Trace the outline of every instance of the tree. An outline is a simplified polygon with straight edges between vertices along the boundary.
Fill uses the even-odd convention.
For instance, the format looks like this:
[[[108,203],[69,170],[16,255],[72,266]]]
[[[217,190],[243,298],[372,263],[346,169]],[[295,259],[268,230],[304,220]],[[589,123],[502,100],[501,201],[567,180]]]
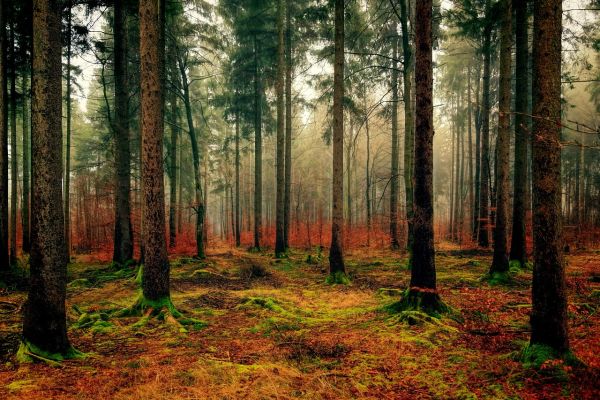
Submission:
[[[561,165],[560,123],[561,117],[561,44],[562,22],[562,0],[539,0],[534,3],[534,18],[533,41],[537,44],[533,48],[533,116],[532,155],[532,169],[534,253],[534,266],[532,286],[531,341],[530,351],[525,353],[536,357],[535,347],[550,349],[553,357],[563,357],[569,350],[567,307],[561,219]]]
[[[286,63],[285,72],[285,164],[284,179],[285,183],[284,194],[284,237],[285,249],[289,248],[290,211],[291,198],[292,142],[292,71],[293,67],[292,50],[292,43],[291,0],[286,0],[286,17],[285,40],[285,59]]]
[[[10,24],[10,42],[8,43],[9,49],[10,71],[10,120],[11,142],[11,201],[10,224],[10,261],[11,265],[16,266],[17,262],[17,203],[18,195],[17,191],[18,175],[18,159],[17,136],[17,92],[16,90],[17,64],[15,48],[16,43],[15,36],[14,8],[13,11],[13,20]]]
[[[163,170],[163,133],[164,129],[163,114],[164,60],[164,0],[141,0],[139,5],[140,21],[141,97],[142,168],[144,219],[145,260],[142,277],[142,287],[143,293],[142,308],[148,305],[154,308],[170,301],[169,274],[169,265],[165,237],[165,210]],[[143,301],[151,302],[144,306]]]
[[[9,265],[9,251],[8,244],[9,238],[8,233],[9,227],[8,204],[8,161],[8,125],[7,127],[8,97],[6,91],[6,79],[7,75],[6,60],[6,2],[1,2],[0,7],[0,270],[7,270]]]
[[[284,21],[284,0],[277,0],[277,25],[278,37],[276,89],[277,114],[276,161],[276,225],[275,256],[279,257],[283,256],[286,250],[285,233],[285,132],[284,97],[285,63]]]
[[[398,92],[398,65],[397,61],[398,55],[398,40],[396,30],[394,25],[392,40],[393,42],[391,81],[392,100],[391,127],[391,169],[390,192],[390,233],[391,249],[397,249],[400,247],[398,227],[398,209],[399,175],[399,159],[398,116],[398,103],[399,99]],[[405,0],[401,0],[403,9],[406,9]],[[411,101],[409,100],[404,103],[411,107]],[[405,126],[410,123],[405,120]],[[410,81],[408,84],[410,88]]]
[[[332,195],[332,232],[329,259],[331,277],[336,283],[345,279],[345,269],[343,251],[343,195],[344,189],[343,180],[344,120],[343,104],[344,90],[344,0],[335,0],[334,68],[333,131],[333,155],[332,166],[333,170]]]
[[[415,26],[415,66],[416,106],[415,111],[416,121],[413,176],[414,182],[414,200],[413,204],[414,216],[413,232],[414,236],[410,287],[407,293],[400,303],[404,308],[415,309],[422,309],[428,312],[441,312],[444,308],[436,288],[436,278],[433,221],[433,101],[432,22],[433,7],[432,0],[417,1],[416,10],[416,20],[420,22]]]
[[[131,187],[130,170],[131,156],[129,126],[129,87],[127,55],[128,48],[126,23],[127,19],[126,4],[117,1],[114,5],[113,29],[114,37],[114,103],[115,111],[114,126],[116,169],[115,215],[113,261],[122,264],[133,258],[133,233],[131,221],[131,212],[130,197]]]
[[[515,107],[514,128],[515,132],[514,167],[512,234],[511,239],[510,260],[518,261],[523,267],[527,261],[526,238],[526,222],[527,170],[528,159],[527,155],[529,122],[528,111],[528,90],[515,90]],[[515,42],[516,52],[516,65],[515,69],[516,81],[516,88],[529,88],[528,66],[529,62],[528,23],[527,2],[514,0],[514,5],[516,17],[515,22],[516,38]]]
[[[18,356],[21,361],[30,360],[37,355],[46,358],[59,359],[76,355],[75,351],[71,348],[67,335],[65,306],[67,273],[64,240],[63,203],[61,185],[63,171],[62,164],[62,143],[61,52],[61,9],[59,0],[35,0],[33,11],[33,32],[32,131],[32,176],[33,186],[31,203],[32,217],[30,271],[30,285],[28,297],[24,307],[23,332],[23,340]]]
[[[496,217],[494,233],[494,251],[490,274],[499,273],[508,273],[509,267],[507,240],[509,181],[510,122],[511,92],[511,61],[512,39],[512,11],[511,0],[501,0],[501,19],[499,97],[499,115],[496,151]]]

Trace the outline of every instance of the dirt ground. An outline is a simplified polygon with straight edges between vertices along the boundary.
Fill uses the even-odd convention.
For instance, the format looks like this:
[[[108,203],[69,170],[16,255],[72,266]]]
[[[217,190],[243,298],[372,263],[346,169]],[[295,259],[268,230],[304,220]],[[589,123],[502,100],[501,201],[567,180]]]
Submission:
[[[353,281],[349,286],[325,284],[326,260],[319,252],[292,252],[289,259],[275,260],[270,253],[253,253],[225,248],[212,251],[204,262],[188,258],[172,259],[172,299],[179,312],[202,321],[185,333],[172,324],[154,320],[142,325],[137,318],[115,318],[111,312],[132,305],[138,293],[135,267],[119,270],[106,264],[75,263],[69,266],[68,301],[69,335],[74,346],[88,355],[84,360],[64,361],[59,367],[42,364],[15,365],[13,358],[19,340],[21,309],[27,293],[9,288],[0,289],[0,399],[345,399],[509,399],[600,398],[600,252],[589,252],[568,256],[569,319],[572,350],[587,366],[573,368],[560,364],[544,365],[541,370],[526,369],[518,358],[529,337],[531,271],[516,272],[511,283],[491,286],[482,280],[492,256],[453,250],[437,252],[438,284],[442,298],[453,310],[441,319],[408,317],[385,312],[385,306],[397,300],[411,278],[404,259],[388,251],[358,250],[347,253],[348,269]]]

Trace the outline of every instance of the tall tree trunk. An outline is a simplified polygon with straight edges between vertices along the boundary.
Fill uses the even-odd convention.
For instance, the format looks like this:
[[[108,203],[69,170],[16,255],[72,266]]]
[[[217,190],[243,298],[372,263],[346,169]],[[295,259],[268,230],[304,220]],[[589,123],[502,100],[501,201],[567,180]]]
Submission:
[[[178,62],[181,78],[181,82],[183,90],[183,97],[188,126],[188,131],[191,143],[194,174],[195,202],[196,224],[195,234],[196,238],[196,256],[199,258],[205,258],[205,207],[206,201],[205,196],[206,192],[203,193],[200,166],[200,151],[193,121],[192,107],[190,97],[189,84],[185,65],[180,55],[178,58]]]
[[[469,64],[467,74],[467,125],[468,139],[467,143],[468,147],[467,173],[468,185],[469,209],[469,235],[472,235],[475,229],[475,198],[474,194],[473,157],[472,122],[472,108],[471,85],[471,66]]]
[[[451,144],[451,157],[450,180],[450,188],[449,192],[450,202],[450,221],[449,225],[450,237],[449,237],[451,241],[454,240],[454,231],[455,223],[454,219],[455,201],[455,170],[456,154],[455,150],[456,142],[456,114],[450,124]],[[452,110],[453,97],[450,100],[451,105],[450,108]]]
[[[254,112],[255,148],[255,169],[254,173],[255,177],[254,186],[254,249],[260,249],[262,232],[262,131],[262,92],[260,77],[259,57],[258,52],[260,47],[257,39],[255,35],[254,40],[254,104],[255,108]]]
[[[414,183],[413,181],[415,134],[414,126],[412,84],[414,63],[412,51],[410,44],[408,26],[409,14],[407,6],[407,0],[400,0],[403,59],[404,110],[405,130],[404,157],[404,176],[406,203],[406,217],[408,226],[407,247],[408,251],[412,253],[412,247],[414,239],[413,228],[414,220],[413,199],[414,195],[413,190]]]
[[[334,276],[340,274],[345,274],[345,269],[343,253],[343,196],[344,190],[343,177],[344,171],[343,167],[344,135],[344,116],[343,107],[344,85],[344,0],[335,0],[334,70],[334,93],[333,116],[333,154],[332,165],[333,171],[332,194],[332,232],[329,258],[330,268],[330,273]]]
[[[173,248],[176,244],[177,232],[176,220],[177,214],[177,195],[178,173],[177,169],[178,163],[177,151],[179,146],[178,141],[179,135],[177,95],[176,89],[169,91],[170,97],[170,115],[171,119],[170,130],[169,169],[170,188],[169,207],[169,247]],[[175,43],[170,43],[169,48],[169,60],[171,64],[170,72],[172,85],[176,88],[180,88],[179,81],[178,71]]]
[[[21,210],[22,212],[22,248],[24,253],[29,253],[30,249],[30,210],[29,206],[30,202],[30,153],[29,108],[28,96],[29,98],[28,76],[30,72],[25,69],[24,68],[22,78],[22,91],[23,95],[22,100],[23,153],[23,177],[22,200]]]
[[[352,148],[354,132],[354,120],[350,115],[350,122],[349,137],[346,146],[346,211],[347,215],[346,224],[346,229],[349,231],[351,229],[353,221],[353,215],[352,188],[352,169],[351,165],[352,159]]]
[[[533,123],[532,147],[533,163],[533,193],[534,267],[532,287],[531,344],[548,346],[562,354],[569,350],[567,315],[567,298],[562,247],[560,164],[561,157],[560,128],[558,122],[561,118],[561,56],[562,4],[561,0],[542,0],[534,2],[534,35],[533,42],[537,44],[533,49],[533,115],[538,116]]]
[[[236,247],[239,247],[241,243],[241,233],[240,231],[241,227],[240,196],[240,136],[239,115],[239,111],[236,111],[235,130],[235,198],[235,241]]]
[[[71,56],[72,46],[71,42],[72,38],[72,1],[69,0],[67,6],[67,33],[66,38],[67,42],[66,67],[66,133],[65,160],[64,183],[64,216],[66,259],[70,263],[71,245],[70,207],[70,176],[71,154],[71,126],[72,102],[71,95],[72,91],[71,80]]]
[[[291,0],[286,0],[286,43],[285,47],[286,55],[285,82],[285,131],[285,170],[284,211],[284,235],[285,249],[289,248],[290,213],[291,199],[291,183],[292,176],[291,172],[292,158],[292,70],[293,66],[292,51]]]
[[[276,226],[275,253],[276,257],[280,257],[284,255],[286,250],[285,237],[284,217],[285,167],[285,139],[284,92],[285,59],[284,26],[284,0],[277,0],[277,24],[278,38],[277,55],[278,59],[277,64],[276,94],[277,112],[276,153]]]
[[[17,105],[16,78],[15,38],[15,25],[13,21],[11,24],[11,30],[9,48],[9,54],[11,66],[10,71],[10,119],[11,141],[11,198],[10,221],[10,262],[12,266],[17,264],[17,243],[16,238],[17,234],[17,211],[18,205],[17,201],[18,197],[17,191],[18,173],[18,159],[17,136],[17,116],[16,109]]]
[[[496,150],[496,200],[496,216],[494,234],[494,246],[493,259],[489,273],[498,273],[507,272],[509,268],[507,236],[509,197],[510,119],[511,95],[511,79],[512,23],[512,0],[501,0],[500,65],[499,90],[499,105],[498,128]]]
[[[30,283],[29,294],[24,307],[23,330],[23,346],[28,346],[30,351],[35,351],[34,347],[43,352],[65,354],[70,350],[70,344],[67,335],[65,306],[67,273],[64,240],[64,227],[62,189],[62,137],[61,14],[61,5],[59,0],[34,0],[33,17],[33,70],[32,93],[32,154],[33,188],[31,204],[32,212],[32,242],[30,262]]]
[[[164,66],[164,0],[140,0],[139,8],[140,18],[141,101],[142,166],[144,217],[144,242],[145,248],[142,287],[144,297],[152,302],[170,298],[169,279],[169,265],[165,235],[165,214],[163,155],[163,135],[164,131],[163,110]]]
[[[391,153],[390,210],[390,240],[391,248],[395,250],[400,247],[398,227],[399,167],[399,148],[398,125],[398,103],[399,99],[398,90],[398,40],[395,28],[393,34],[393,55],[391,77],[392,103],[391,126]],[[410,101],[407,102],[405,98],[405,104],[408,103],[410,106]],[[401,3],[405,4],[405,0],[401,0]],[[369,191],[370,187],[366,189]]]
[[[414,235],[410,289],[407,297],[410,303],[426,310],[438,310],[442,305],[436,289],[436,281],[433,214],[433,99],[432,26],[432,0],[417,1],[415,18],[419,22],[415,28],[415,40],[416,58],[415,71],[416,103],[416,129],[414,155],[414,228]]]
[[[522,266],[527,262],[526,239],[526,217],[527,191],[528,138],[529,132],[528,101],[528,90],[515,90],[515,113],[514,122],[515,128],[514,181],[513,211],[510,259],[519,261]],[[513,0],[516,16],[516,39],[515,43],[516,51],[516,88],[529,88],[528,68],[529,60],[527,2],[523,1]]]
[[[372,225],[371,186],[371,172],[370,168],[371,156],[371,141],[369,125],[368,107],[367,98],[367,91],[365,85],[363,85],[363,95],[365,114],[365,123],[366,145],[366,165],[365,178],[366,182],[365,197],[365,204],[367,220],[367,246],[370,246]],[[397,108],[397,99],[392,108]],[[397,193],[396,195],[396,215],[397,213]],[[390,233],[392,230],[390,224]],[[397,143],[397,135],[396,137],[396,145]],[[396,224],[396,232],[397,230],[397,222]],[[396,219],[397,221],[397,214]]]
[[[490,103],[490,86],[491,64],[491,33],[492,29],[491,22],[486,22],[484,29],[484,41],[483,45],[484,61],[483,86],[483,96],[481,114],[482,121],[481,126],[481,163],[480,182],[479,205],[479,227],[478,240],[479,246],[488,248],[489,244],[489,225],[490,220],[489,211],[489,190],[490,168],[489,129]],[[487,21],[489,18],[491,6],[491,1],[487,0],[485,11]]]
[[[6,14],[7,2],[2,1],[0,4],[0,270],[7,270],[9,265],[9,248],[8,246],[9,238],[8,191],[9,193],[8,180],[8,98],[6,88],[7,73],[6,44]]]
[[[465,151],[463,125],[463,117],[461,114],[457,125],[457,129],[460,158],[458,189],[457,213],[458,217],[457,234],[457,239],[459,244],[462,243],[464,219],[464,193],[465,159]],[[458,108],[459,112],[462,110],[461,105],[462,96],[459,92],[459,97]]]
[[[133,258],[133,235],[131,221],[130,188],[130,166],[129,103],[127,50],[128,46],[126,26],[127,20],[125,5],[121,2],[115,2],[114,11],[114,55],[115,103],[115,121],[114,125],[115,139],[116,171],[115,212],[115,223],[113,257],[113,261],[122,264]]]
[[[478,242],[480,225],[481,225],[480,216],[480,203],[481,181],[481,140],[482,116],[480,92],[481,86],[481,68],[477,66],[476,84],[475,98],[476,102],[475,109],[475,132],[476,136],[475,151],[475,174],[474,189],[475,193],[474,196],[475,206],[473,212],[473,227],[472,240]]]

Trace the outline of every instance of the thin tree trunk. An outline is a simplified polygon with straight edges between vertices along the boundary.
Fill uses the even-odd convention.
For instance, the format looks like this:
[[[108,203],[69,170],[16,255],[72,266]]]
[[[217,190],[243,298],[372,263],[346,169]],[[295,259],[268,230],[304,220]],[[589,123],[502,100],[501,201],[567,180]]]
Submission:
[[[548,346],[561,355],[569,350],[567,315],[567,297],[562,246],[560,166],[561,155],[560,128],[557,123],[561,117],[561,54],[562,4],[561,0],[542,0],[534,2],[534,35],[533,42],[537,44],[533,49],[533,114],[542,118],[534,118],[532,139],[533,169],[533,191],[534,267],[532,287],[531,344]]]
[[[507,272],[509,267],[507,235],[509,198],[509,173],[510,129],[511,83],[512,19],[512,0],[501,0],[500,70],[499,85],[499,115],[496,151],[497,156],[496,161],[497,165],[496,172],[496,216],[494,234],[494,252],[490,273]]]
[[[236,134],[235,139],[235,241],[236,247],[239,247],[241,243],[241,234],[240,230],[241,226],[240,221],[241,217],[240,202],[240,136],[239,115],[239,111],[236,111],[235,130]]]
[[[291,199],[291,183],[292,176],[291,172],[292,158],[292,71],[293,67],[292,50],[291,4],[291,0],[286,0],[286,43],[285,47],[286,55],[285,82],[285,122],[285,170],[284,209],[284,235],[285,249],[289,248],[290,213]]]
[[[143,295],[147,300],[158,301],[170,298],[169,279],[169,263],[165,235],[165,214],[163,155],[163,141],[164,123],[163,119],[164,55],[164,0],[140,0],[140,50],[141,72],[141,113],[143,198],[144,208],[144,232],[145,256],[142,280]]]
[[[278,38],[277,55],[278,59],[277,64],[276,94],[277,112],[276,153],[276,226],[275,253],[276,257],[280,257],[284,255],[286,250],[285,235],[285,225],[284,227],[285,213],[284,207],[285,201],[285,140],[284,89],[285,62],[284,23],[284,0],[277,0],[277,26]]]
[[[8,98],[6,90],[7,65],[6,52],[6,14],[7,2],[2,1],[0,4],[0,270],[7,270],[9,265],[9,234],[8,195],[9,191],[8,182]]]
[[[29,294],[24,307],[23,330],[24,347],[30,344],[44,352],[66,354],[70,348],[66,326],[66,313],[65,306],[67,273],[64,240],[64,223],[62,203],[62,129],[61,22],[61,9],[60,2],[56,0],[35,0],[33,10],[33,70],[32,93],[32,169],[33,173],[32,212],[32,242],[30,262],[30,283]]]
[[[400,247],[398,227],[399,168],[399,148],[398,125],[398,104],[399,100],[398,87],[398,37],[394,29],[393,45],[393,55],[391,77],[392,100],[391,129],[391,153],[390,210],[390,240],[391,248],[395,250]],[[405,103],[410,105],[410,101],[407,102],[405,97]],[[401,0],[401,3],[405,3],[405,0]],[[367,192],[371,189],[368,186]]]
[[[484,42],[483,46],[484,60],[483,87],[483,97],[481,115],[482,120],[481,127],[481,161],[480,184],[479,209],[479,225],[478,242],[481,247],[488,247],[489,245],[489,190],[490,168],[489,129],[490,101],[491,50],[491,22],[484,27]],[[486,0],[486,18],[489,16],[491,7],[491,0]]]
[[[30,249],[30,210],[29,206],[30,202],[30,140],[29,124],[28,81],[29,71],[25,70],[24,69],[22,77],[22,91],[23,95],[22,100],[23,153],[23,178],[22,201],[21,209],[22,213],[22,248],[24,253],[29,253]]]
[[[114,59],[115,93],[115,122],[114,126],[115,136],[116,174],[115,209],[115,225],[113,257],[113,261],[122,264],[133,258],[133,235],[131,221],[130,190],[131,192],[130,174],[129,113],[129,103],[127,49],[128,48],[126,27],[127,19],[125,5],[119,2],[115,2],[114,13]]]
[[[170,112],[171,122],[170,131],[169,170],[170,186],[169,209],[169,247],[173,248],[176,244],[177,232],[176,220],[177,206],[177,195],[178,173],[177,168],[178,159],[177,154],[178,148],[179,128],[178,121],[177,89],[170,90]],[[179,79],[177,71],[176,59],[177,59],[175,43],[170,43],[169,48],[169,60],[172,64],[170,69],[172,85],[176,88],[179,88]]]
[[[333,154],[332,165],[333,171],[332,194],[332,234],[329,258],[330,266],[330,272],[332,275],[341,274],[345,274],[345,269],[343,253],[343,195],[344,191],[343,176],[344,124],[343,100],[344,92],[344,0],[335,0],[335,32],[334,45],[335,49],[334,62],[334,93],[333,116]]]
[[[255,163],[254,202],[254,249],[260,249],[262,232],[262,134],[261,130],[262,126],[262,99],[258,50],[259,52],[259,45],[256,36],[254,38],[254,93],[255,119],[254,123],[255,137]]]
[[[11,141],[11,198],[10,221],[10,262],[13,266],[17,264],[17,246],[16,242],[17,222],[17,210],[18,206],[17,202],[18,196],[17,192],[18,172],[17,126],[17,115],[16,110],[17,104],[16,99],[17,95],[16,88],[16,63],[14,47],[15,47],[15,24],[12,22],[10,31],[9,56],[11,65],[10,74],[10,119]]]
[[[471,65],[469,65],[467,73],[467,123],[468,139],[467,143],[468,147],[467,175],[468,183],[469,211],[469,235],[472,235],[475,229],[475,204],[473,167],[473,151],[472,128],[472,109],[471,86]]]
[[[407,247],[408,251],[412,253],[412,247],[414,238],[413,229],[414,220],[413,199],[414,195],[413,190],[414,148],[415,136],[413,106],[412,84],[414,63],[412,51],[409,40],[408,22],[409,18],[409,13],[407,7],[407,0],[400,0],[403,59],[403,71],[405,126],[404,161],[404,176],[406,203],[406,217],[408,226]]]
[[[477,82],[475,96],[476,101],[475,112],[475,131],[476,135],[475,154],[475,174],[474,189],[475,193],[474,197],[475,205],[473,215],[473,221],[474,227],[472,235],[473,240],[478,242],[479,230],[481,224],[480,217],[480,202],[481,180],[481,130],[482,116],[480,92],[481,84],[481,69],[478,65],[476,79]]]
[[[449,192],[450,202],[450,221],[449,225],[450,237],[449,237],[451,241],[454,240],[454,228],[455,224],[454,220],[455,186],[455,162],[456,158],[455,156],[456,128],[455,130],[456,122],[456,114],[450,124],[451,144],[451,156],[450,179],[450,188]],[[450,101],[451,104],[450,109],[452,109],[453,97]]]
[[[515,128],[514,181],[513,212],[510,259],[518,261],[522,266],[527,262],[526,239],[526,220],[527,188],[528,176],[527,169],[528,159],[527,155],[529,130],[528,103],[528,91],[518,89],[529,87],[528,67],[529,63],[527,2],[513,0],[516,16],[516,68],[515,72],[516,78],[515,106],[515,115],[514,120]]]

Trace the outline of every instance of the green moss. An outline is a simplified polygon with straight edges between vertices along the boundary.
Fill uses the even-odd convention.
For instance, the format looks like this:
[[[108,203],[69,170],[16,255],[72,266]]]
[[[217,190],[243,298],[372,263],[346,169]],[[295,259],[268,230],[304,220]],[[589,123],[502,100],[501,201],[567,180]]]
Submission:
[[[244,299],[239,307],[244,308],[256,306],[257,307],[267,309],[279,313],[286,313],[287,311],[283,308],[281,306],[278,301],[274,299],[269,297],[265,298],[261,297],[249,297]]]
[[[563,363],[570,366],[574,366],[581,365],[581,361],[571,352],[562,353],[547,345],[539,344],[527,344],[521,354],[521,360],[525,368],[541,369],[549,365],[553,367],[561,367]],[[547,363],[553,360],[557,360],[556,365],[551,365]]]
[[[135,275],[134,282],[139,285],[143,284],[142,283],[143,275],[143,265],[140,265],[137,270],[136,277]]]
[[[516,274],[522,272],[522,265],[520,261],[518,260],[511,260],[509,263],[509,272],[513,274]]]
[[[328,284],[333,285],[338,284],[345,285],[349,285],[351,282],[349,278],[344,272],[338,271],[334,273],[327,276],[325,283]]]
[[[12,382],[5,387],[11,392],[16,392],[24,390],[32,389],[36,388],[36,386],[33,380],[25,379],[23,380],[17,380]]]
[[[81,279],[76,279],[68,283],[68,288],[87,288],[93,285],[91,283],[88,279],[84,278],[79,278]]]
[[[376,294],[382,296],[397,297],[401,296],[406,292],[402,290],[394,288],[378,288]]]
[[[32,343],[25,340],[23,340],[20,345],[16,355],[16,361],[21,363],[44,362],[51,365],[58,366],[62,361],[70,359],[82,359],[88,356],[72,347],[71,347],[64,353],[51,353],[43,350]]]
[[[487,281],[490,286],[505,285],[509,285],[514,282],[512,274],[509,272],[493,272],[493,273],[485,275],[482,280]]]
[[[96,313],[83,313],[78,320],[73,326],[74,329],[89,329],[93,333],[101,334],[99,333],[108,333],[113,331],[115,327],[109,320],[109,314],[105,312],[100,312]]]
[[[440,318],[441,314],[451,312],[451,310],[440,298],[437,292],[427,290],[418,290],[415,288],[408,289],[404,292],[401,300],[388,305],[384,307],[384,310],[392,314],[401,313],[407,311],[421,311],[436,318]]]

